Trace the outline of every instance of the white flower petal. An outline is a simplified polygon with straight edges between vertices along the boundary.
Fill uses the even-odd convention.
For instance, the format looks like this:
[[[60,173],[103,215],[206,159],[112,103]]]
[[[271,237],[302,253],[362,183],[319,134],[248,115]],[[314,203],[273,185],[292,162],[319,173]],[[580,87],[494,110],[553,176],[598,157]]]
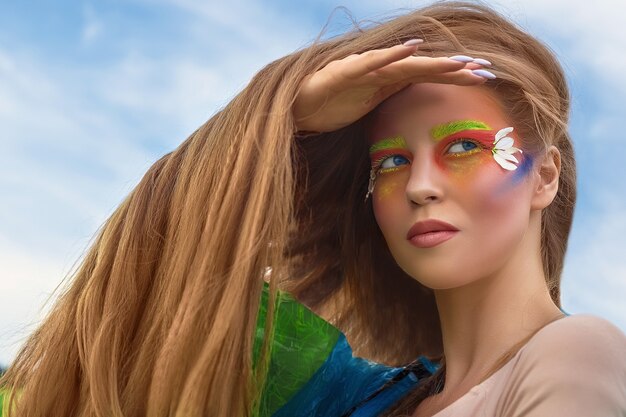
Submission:
[[[503,137],[497,142],[496,142],[494,147],[497,149],[501,149],[503,150],[511,147],[514,143],[514,139],[510,137]]]
[[[524,152],[520,149],[515,147],[511,147],[507,149],[506,152],[510,153],[510,154],[518,152],[522,153]]]
[[[500,130],[496,133],[494,143],[508,134],[513,131],[513,127],[507,127]]]
[[[496,151],[496,154],[503,158],[504,159],[512,162],[519,163],[519,162],[517,159],[517,158],[507,151]]]
[[[499,165],[503,168],[511,171],[517,169],[516,165],[508,161],[499,155],[497,154],[493,154],[494,158]]]

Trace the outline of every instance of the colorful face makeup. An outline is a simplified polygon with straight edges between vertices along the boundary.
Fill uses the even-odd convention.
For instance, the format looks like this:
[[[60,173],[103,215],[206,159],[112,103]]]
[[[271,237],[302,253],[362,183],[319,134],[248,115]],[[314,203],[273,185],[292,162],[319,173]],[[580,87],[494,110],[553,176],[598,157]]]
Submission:
[[[434,126],[430,132],[430,136],[437,145],[435,151],[436,159],[441,168],[446,168],[458,177],[468,179],[472,171],[481,164],[490,161],[488,154],[503,168],[507,170],[515,170],[519,162],[513,154],[517,152],[522,153],[521,149],[513,147],[514,139],[506,135],[513,131],[513,127],[501,128],[497,133],[484,122],[475,120],[460,120]],[[380,140],[370,147],[370,158],[372,162],[367,197],[373,192],[374,184],[377,175],[394,172],[402,169],[411,162],[411,156],[403,137],[399,136]]]
[[[416,83],[391,98],[378,108],[367,131],[371,138],[372,176],[377,180],[371,201],[373,213],[393,258],[405,272],[429,288],[444,289],[459,287],[501,271],[503,260],[511,259],[511,255],[527,232],[537,177],[528,175],[532,170],[531,156],[514,147],[520,144],[515,131],[511,129],[511,119],[494,93],[487,88],[438,84]],[[426,220],[441,220],[459,229],[452,238],[431,247],[417,247],[407,237],[414,224]],[[515,182],[524,173],[523,178]]]
[[[368,191],[365,198],[366,200],[373,191],[375,182],[377,176],[387,174],[401,170],[411,162],[411,154],[408,149],[404,137],[398,136],[379,140],[370,147],[370,158],[371,162],[370,179],[368,187]],[[384,194],[388,194],[390,190],[388,185],[383,191]]]
[[[490,150],[495,161],[503,168],[511,171],[516,169],[519,162],[513,154],[518,152],[522,153],[521,149],[512,146],[515,140],[507,135],[515,129],[512,127],[501,128],[494,136],[494,131],[486,123],[472,120],[463,120],[437,126],[431,130],[431,135],[435,141],[439,142],[439,149],[443,148],[448,151],[443,154],[447,157],[451,156],[456,157],[465,157],[484,150]]]
[[[438,165],[447,170],[458,178],[467,178],[481,163],[488,162],[485,151],[491,150],[493,142],[493,130],[485,123],[481,121],[471,120],[460,120],[435,126],[431,129],[430,133],[433,140],[437,143],[435,151],[435,155]]]
[[[409,159],[411,155],[408,149],[405,141],[403,137],[399,136],[381,140],[373,144],[370,148],[370,158],[372,162],[372,168],[378,172],[389,172],[393,171],[394,166],[389,166],[389,164],[382,165],[389,158],[399,156]]]

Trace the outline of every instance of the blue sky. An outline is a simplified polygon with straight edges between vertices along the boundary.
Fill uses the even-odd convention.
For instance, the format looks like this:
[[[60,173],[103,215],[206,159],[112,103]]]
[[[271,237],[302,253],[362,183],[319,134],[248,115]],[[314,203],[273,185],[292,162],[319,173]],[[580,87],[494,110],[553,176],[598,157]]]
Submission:
[[[330,0],[301,2],[232,0],[218,4],[192,0],[123,1],[108,0],[96,2],[66,1],[0,1],[0,142],[3,162],[0,167],[0,364],[9,364],[23,341],[51,306],[45,302],[82,255],[96,231],[147,170],[162,154],[169,152],[243,88],[257,71],[273,60],[302,47],[314,39],[336,6],[346,6],[355,20],[378,20],[424,2],[367,0],[338,3]],[[572,133],[577,157],[579,197],[562,283],[563,308],[570,313],[590,313],[605,317],[626,331],[626,255],[626,187],[622,181],[626,173],[620,128],[626,118],[622,97],[626,96],[625,58],[623,47],[626,43],[626,6],[614,1],[522,0],[505,2],[488,2],[549,45],[565,67],[572,94]],[[330,22],[331,34],[348,29],[352,24],[345,10],[338,9]]]

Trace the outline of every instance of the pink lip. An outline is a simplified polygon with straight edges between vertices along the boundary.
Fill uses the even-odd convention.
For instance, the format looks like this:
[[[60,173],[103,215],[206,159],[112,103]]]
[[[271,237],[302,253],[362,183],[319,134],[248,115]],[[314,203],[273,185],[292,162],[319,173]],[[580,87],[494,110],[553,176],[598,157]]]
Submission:
[[[427,248],[435,246],[448,240],[455,236],[458,231],[458,229],[451,225],[442,221],[432,219],[415,223],[409,230],[407,234],[407,240],[415,246],[422,248]]]

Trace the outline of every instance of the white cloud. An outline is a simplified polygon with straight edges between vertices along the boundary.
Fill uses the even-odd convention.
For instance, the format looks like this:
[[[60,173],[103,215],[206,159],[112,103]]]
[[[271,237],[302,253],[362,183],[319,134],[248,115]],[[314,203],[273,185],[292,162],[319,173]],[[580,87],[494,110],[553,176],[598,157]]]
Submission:
[[[508,3],[503,7],[504,11],[517,9],[520,16],[526,16],[521,23],[551,35],[555,39],[561,40],[565,46],[559,55],[568,67],[568,71],[576,73],[582,82],[593,80],[594,84],[621,90],[621,94],[626,93],[626,81],[622,69],[626,64],[626,57],[623,52],[623,48],[626,43],[626,3],[610,0],[589,1],[585,0],[525,0]]]
[[[61,77],[41,59],[28,54],[28,48],[15,48],[11,52],[0,49],[0,125],[4,126],[0,140],[3,150],[3,159],[0,165],[0,190],[2,197],[0,208],[0,279],[3,297],[0,307],[0,364],[7,364],[36,322],[44,316],[48,307],[43,304],[77,258],[81,255],[87,242],[112,209],[129,189],[127,185],[139,177],[153,157],[122,134],[113,117],[105,111],[83,104],[89,100],[75,94],[74,82],[85,82],[76,74],[66,74],[67,78]]]
[[[46,303],[50,296],[68,268],[57,258],[50,258],[42,254],[35,254],[17,248],[10,242],[0,236],[0,265],[2,265],[2,301],[0,305],[0,364],[5,365],[12,361],[21,345],[49,311],[54,297],[50,302]]]
[[[163,2],[187,11],[193,16],[197,17],[201,26],[194,27],[200,33],[207,33],[206,29],[211,28],[211,32],[219,39],[219,43],[238,45],[239,52],[253,52],[261,48],[266,55],[278,57],[288,52],[284,47],[295,48],[301,46],[296,44],[298,40],[302,43],[309,38],[305,31],[306,25],[287,14],[281,13],[280,7],[271,7],[261,2],[254,2],[243,0],[234,0],[220,3],[197,0],[160,0]],[[238,59],[246,58],[246,55],[239,55]],[[195,19],[189,19],[193,23]],[[232,41],[228,37],[233,37]]]
[[[212,112],[221,106],[232,87],[231,83],[225,82],[226,73],[207,64],[203,65],[188,59],[175,60],[162,57],[158,59],[150,58],[134,53],[129,53],[120,61],[94,74],[95,82],[93,88],[100,97],[119,109],[138,114],[166,120],[184,127],[190,132],[208,118]]]

